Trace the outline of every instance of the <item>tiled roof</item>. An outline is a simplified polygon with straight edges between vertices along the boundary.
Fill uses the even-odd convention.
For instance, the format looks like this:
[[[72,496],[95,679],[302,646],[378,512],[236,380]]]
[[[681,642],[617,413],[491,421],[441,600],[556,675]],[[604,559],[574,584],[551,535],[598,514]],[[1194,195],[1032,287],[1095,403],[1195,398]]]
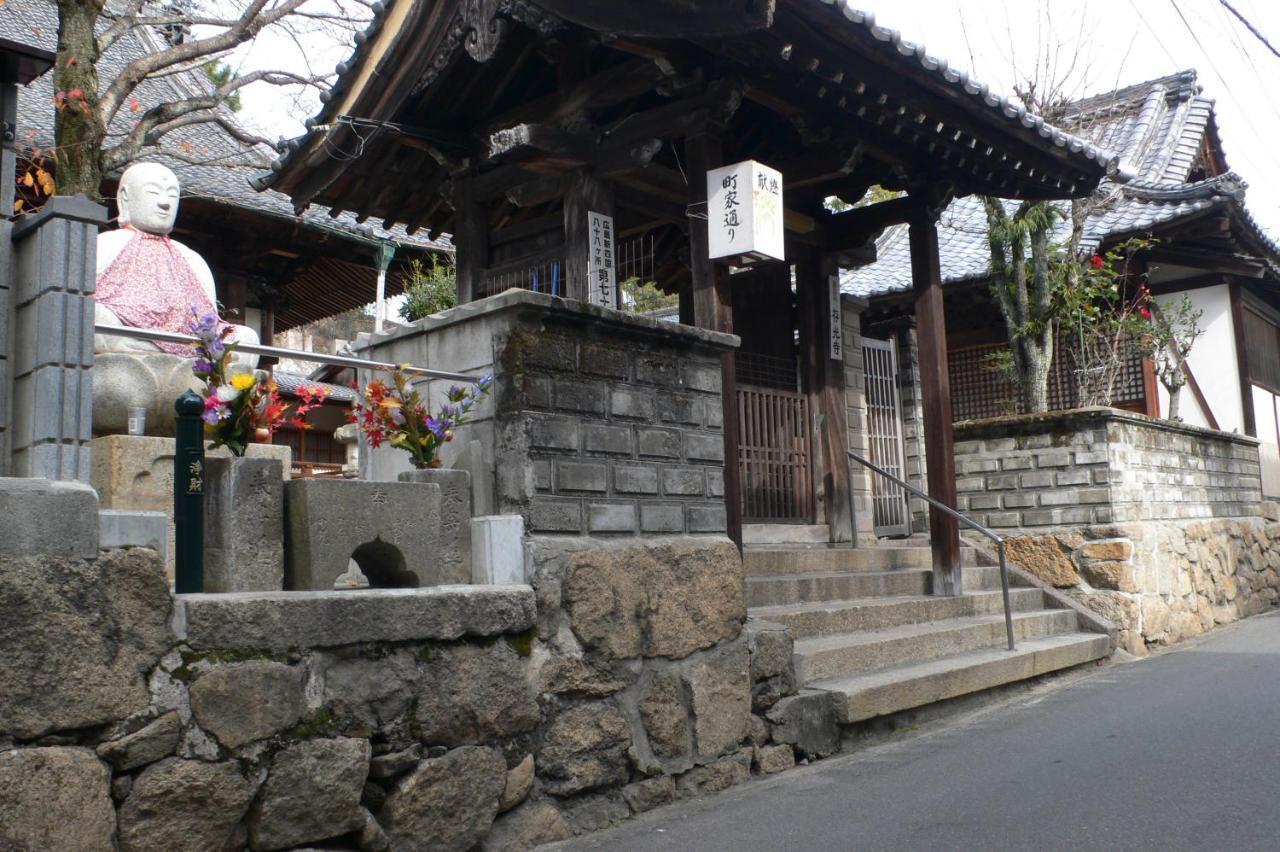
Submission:
[[[352,388],[313,379],[305,375],[277,370],[271,374],[281,392],[295,397],[301,388],[322,388],[328,391],[327,401],[348,403],[356,400],[356,393]]]
[[[1188,182],[1205,134],[1214,132],[1213,100],[1202,96],[1195,72],[1190,70],[1075,102],[1065,110],[1063,123],[1118,151],[1136,170],[1136,178],[1124,185],[1105,180],[1100,188],[1109,201],[1087,220],[1083,248],[1091,251],[1104,240],[1142,232],[1218,206],[1230,207],[1271,253],[1268,263],[1275,269],[1280,247],[1266,236],[1244,206],[1245,182],[1231,171],[1207,180]],[[988,276],[990,259],[986,238],[986,217],[977,198],[954,200],[939,220],[940,258],[944,283],[978,279]],[[876,263],[842,272],[842,292],[864,298],[911,290],[909,247],[905,225],[887,229],[878,242]]]
[[[269,216],[297,221],[309,227],[330,231],[353,239],[388,240],[419,249],[452,249],[447,240],[429,241],[423,235],[409,237],[401,226],[387,231],[367,223],[357,223],[350,213],[335,218],[319,207],[296,216],[290,199],[278,192],[256,192],[248,183],[278,152],[266,145],[248,146],[212,123],[184,127],[165,138],[168,148],[180,146],[186,154],[200,160],[191,164],[153,151],[142,158],[162,162],[174,170],[181,183],[183,195],[202,198]],[[55,0],[9,0],[0,6],[0,36],[51,50],[56,50],[58,23]],[[49,148],[54,144],[53,76],[48,73],[19,91],[17,143]],[[134,29],[116,42],[99,60],[100,81],[106,85],[133,59],[164,47],[161,37],[146,27]],[[207,92],[212,84],[198,71],[145,80],[134,92],[142,108]],[[122,137],[132,125],[132,112],[123,109],[110,128],[109,143]],[[229,121],[235,122],[233,113],[225,113]]]
[[[1020,104],[991,90],[989,86],[972,79],[967,71],[952,69],[947,60],[930,54],[925,45],[905,40],[897,30],[877,25],[873,14],[856,8],[851,0],[819,0],[822,4],[836,6],[852,24],[865,28],[878,40],[891,44],[903,56],[916,58],[921,66],[949,85],[1014,124],[1037,131],[1041,137],[1051,140],[1055,146],[1079,153],[1103,166],[1110,175],[1124,172],[1121,158],[1111,150],[1091,139],[1069,133],[1052,125]]]

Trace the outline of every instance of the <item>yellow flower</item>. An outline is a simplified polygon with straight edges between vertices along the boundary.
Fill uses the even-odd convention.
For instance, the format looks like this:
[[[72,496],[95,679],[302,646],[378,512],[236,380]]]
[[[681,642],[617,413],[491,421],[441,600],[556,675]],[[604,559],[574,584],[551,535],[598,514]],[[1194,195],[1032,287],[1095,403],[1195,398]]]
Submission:
[[[243,392],[254,386],[258,382],[253,373],[246,372],[233,375],[230,379],[230,384],[239,391]]]

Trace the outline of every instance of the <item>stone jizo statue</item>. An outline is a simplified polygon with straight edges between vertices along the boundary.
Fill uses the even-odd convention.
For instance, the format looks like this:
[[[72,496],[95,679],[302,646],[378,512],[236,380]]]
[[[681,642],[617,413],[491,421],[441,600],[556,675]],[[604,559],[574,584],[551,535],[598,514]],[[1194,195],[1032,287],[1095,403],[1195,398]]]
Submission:
[[[187,332],[194,308],[202,314],[216,311],[216,289],[209,265],[192,249],[170,238],[178,211],[180,186],[176,175],[167,167],[152,162],[131,165],[121,177],[117,196],[120,229],[101,233],[97,238],[95,324]],[[94,431],[99,434],[125,431],[128,407],[147,407],[148,434],[172,434],[173,400],[185,390],[198,384],[191,374],[191,348],[181,344],[146,341],[100,334],[95,336],[94,399]],[[231,326],[230,340],[245,344],[258,344],[258,334],[247,326]],[[258,362],[255,355],[237,354],[234,361],[251,368]]]

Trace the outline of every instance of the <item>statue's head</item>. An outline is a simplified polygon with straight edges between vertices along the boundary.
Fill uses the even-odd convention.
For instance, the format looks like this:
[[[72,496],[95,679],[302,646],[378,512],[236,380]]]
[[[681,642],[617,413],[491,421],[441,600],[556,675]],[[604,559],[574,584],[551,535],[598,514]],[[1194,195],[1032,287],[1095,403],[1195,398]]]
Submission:
[[[120,178],[117,196],[120,226],[128,225],[146,233],[168,235],[173,229],[179,202],[179,180],[171,169],[157,163],[141,162],[128,167]]]

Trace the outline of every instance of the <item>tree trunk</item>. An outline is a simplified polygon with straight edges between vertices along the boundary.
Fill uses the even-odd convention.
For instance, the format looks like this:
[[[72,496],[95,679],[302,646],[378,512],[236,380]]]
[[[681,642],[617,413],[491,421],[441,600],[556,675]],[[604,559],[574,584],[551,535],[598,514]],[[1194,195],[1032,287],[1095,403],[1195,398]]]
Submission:
[[[98,86],[97,63],[99,59],[94,28],[103,6],[94,0],[58,0],[59,16],[59,35],[54,77],[56,97],[55,131],[56,147],[55,157],[57,194],[62,195],[82,194],[97,200],[99,196],[101,177],[101,152],[106,132],[97,114]]]
[[[1172,421],[1179,421],[1179,405],[1182,387],[1180,386],[1168,388],[1169,392],[1169,408],[1167,418]]]

